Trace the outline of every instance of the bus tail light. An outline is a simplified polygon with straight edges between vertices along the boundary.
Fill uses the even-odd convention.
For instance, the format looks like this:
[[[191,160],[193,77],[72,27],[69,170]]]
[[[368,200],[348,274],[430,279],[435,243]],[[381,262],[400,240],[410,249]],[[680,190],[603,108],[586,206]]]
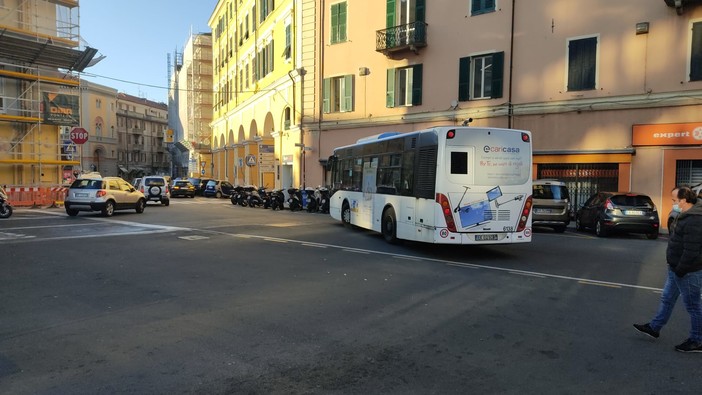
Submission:
[[[457,132],[453,129],[451,129],[447,131],[446,138],[449,139],[453,139],[455,137],[456,133]]]
[[[448,230],[452,232],[457,232],[456,225],[453,217],[453,213],[451,208],[450,203],[446,195],[439,193],[437,193],[435,198],[436,202],[440,204],[443,215],[445,219]]]
[[[525,231],[524,230],[526,226],[527,222],[527,221],[531,212],[532,206],[532,196],[528,196],[526,200],[518,222],[517,232]]]

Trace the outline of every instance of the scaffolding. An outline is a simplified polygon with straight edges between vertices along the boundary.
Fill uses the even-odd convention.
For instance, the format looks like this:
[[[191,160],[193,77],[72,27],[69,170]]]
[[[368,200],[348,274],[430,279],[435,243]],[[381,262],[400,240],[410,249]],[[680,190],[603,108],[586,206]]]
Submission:
[[[97,50],[89,47],[81,49],[78,20],[78,0],[12,0],[0,2],[0,113],[0,175],[5,183],[29,185],[48,183],[60,183],[62,178],[61,170],[81,163],[72,159],[73,153],[66,145],[67,134],[71,127],[80,125],[80,82],[78,74],[90,65]]]

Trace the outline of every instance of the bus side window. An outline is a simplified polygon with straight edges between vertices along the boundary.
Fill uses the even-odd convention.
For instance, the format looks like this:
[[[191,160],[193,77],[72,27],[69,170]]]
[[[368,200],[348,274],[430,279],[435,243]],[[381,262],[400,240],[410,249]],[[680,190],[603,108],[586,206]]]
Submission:
[[[400,194],[405,196],[409,196],[413,195],[414,164],[415,155],[414,151],[407,151],[402,155],[401,162],[401,183]]]

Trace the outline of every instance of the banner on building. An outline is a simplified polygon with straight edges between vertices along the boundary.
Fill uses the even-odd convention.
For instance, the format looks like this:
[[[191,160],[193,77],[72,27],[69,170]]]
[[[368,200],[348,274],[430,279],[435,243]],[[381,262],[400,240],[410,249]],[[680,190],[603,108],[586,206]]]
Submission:
[[[61,125],[80,125],[79,106],[79,96],[60,93],[48,92],[42,92],[42,101],[41,105],[42,109],[43,121],[46,124]]]

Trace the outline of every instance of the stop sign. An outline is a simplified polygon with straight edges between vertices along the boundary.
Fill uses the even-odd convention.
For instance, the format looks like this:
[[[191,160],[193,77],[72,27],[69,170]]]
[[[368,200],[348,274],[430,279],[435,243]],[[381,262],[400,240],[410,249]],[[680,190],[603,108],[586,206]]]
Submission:
[[[75,144],[80,145],[85,143],[88,139],[88,132],[84,128],[78,127],[74,127],[70,132],[70,140]]]

